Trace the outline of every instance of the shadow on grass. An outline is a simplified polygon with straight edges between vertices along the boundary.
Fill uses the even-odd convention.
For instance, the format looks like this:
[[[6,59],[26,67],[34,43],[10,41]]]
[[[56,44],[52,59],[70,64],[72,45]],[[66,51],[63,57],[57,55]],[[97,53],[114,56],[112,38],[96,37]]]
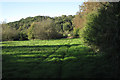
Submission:
[[[65,47],[77,46],[81,44],[73,44],[71,45],[48,45],[36,46],[2,46],[2,48],[34,48],[38,47],[40,48],[43,47],[41,48],[46,47],[60,47],[67,46]]]
[[[3,45],[3,49],[13,49],[13,53],[16,48],[18,52],[13,54],[4,54],[2,55],[3,59],[3,79],[6,78],[62,78],[60,79],[69,78],[115,78],[116,72],[113,65],[108,62],[104,57],[99,55],[100,54],[95,55],[94,53],[90,53],[88,48],[86,47],[81,47],[73,49],[70,49],[70,47],[75,46],[79,46],[79,44],[74,44],[72,45],[52,45],[34,46],[14,46],[4,47]],[[27,48],[30,48],[30,50],[28,49],[28,54],[26,51],[26,53],[24,52],[20,53],[21,50],[25,51]],[[32,52],[31,49],[36,49],[33,51],[38,51],[36,52]],[[42,50],[40,53],[38,49]]]

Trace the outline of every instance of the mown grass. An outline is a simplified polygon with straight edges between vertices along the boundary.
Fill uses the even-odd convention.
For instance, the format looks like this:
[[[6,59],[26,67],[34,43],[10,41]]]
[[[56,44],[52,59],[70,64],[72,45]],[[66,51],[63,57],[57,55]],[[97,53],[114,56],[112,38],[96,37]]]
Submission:
[[[22,41],[8,41],[2,42],[2,66],[2,74],[3,78],[58,78],[62,79],[67,78],[116,78],[117,71],[113,64],[114,62],[109,61],[105,59],[105,57],[99,54],[96,54],[91,51],[90,53],[90,49],[86,46],[84,45],[82,41],[78,38],[79,39],[69,39],[51,40],[40,40]]]

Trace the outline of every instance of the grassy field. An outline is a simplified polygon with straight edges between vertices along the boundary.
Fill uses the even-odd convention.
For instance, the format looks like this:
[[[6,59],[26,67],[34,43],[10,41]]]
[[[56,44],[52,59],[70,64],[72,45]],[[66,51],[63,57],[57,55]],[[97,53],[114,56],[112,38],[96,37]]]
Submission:
[[[88,47],[84,45],[82,41],[78,38],[76,39],[68,39],[50,40],[40,40],[22,41],[6,41],[2,42],[2,67],[3,65],[2,69],[3,75],[2,73],[3,78],[62,78],[106,78],[115,78],[116,68],[113,68],[113,62],[107,61],[102,55],[93,53]]]

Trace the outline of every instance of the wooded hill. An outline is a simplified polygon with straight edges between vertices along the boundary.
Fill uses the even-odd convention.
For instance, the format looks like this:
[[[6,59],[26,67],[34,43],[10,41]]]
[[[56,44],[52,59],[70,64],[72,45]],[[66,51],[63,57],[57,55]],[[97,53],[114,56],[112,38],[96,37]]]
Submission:
[[[50,19],[54,20],[56,25],[60,27],[59,28],[62,30],[60,31],[72,30],[73,28],[72,23],[72,19],[76,16],[71,15],[67,16],[65,15],[61,15],[63,16],[56,17],[42,16],[28,17],[24,19],[25,18],[20,19],[19,21],[11,22],[8,23],[9,26],[14,28],[18,29],[22,27],[26,29],[28,29],[31,25],[33,22],[39,22],[45,20]]]
[[[3,29],[2,35],[3,35],[2,39],[3,41],[10,40],[22,40],[35,39],[53,39],[67,37],[68,35],[70,36],[74,33],[72,32],[74,27],[73,24],[73,22],[72,21],[75,16],[71,15],[65,16],[67,15],[61,15],[63,16],[56,17],[42,16],[28,17],[24,19],[23,17],[21,20],[13,22],[5,23],[2,24],[2,31]],[[37,28],[35,27],[40,26]],[[48,32],[45,31],[49,30],[48,31]],[[45,28],[46,26],[46,30]],[[13,32],[14,30],[14,34]],[[41,38],[40,37],[41,35]]]

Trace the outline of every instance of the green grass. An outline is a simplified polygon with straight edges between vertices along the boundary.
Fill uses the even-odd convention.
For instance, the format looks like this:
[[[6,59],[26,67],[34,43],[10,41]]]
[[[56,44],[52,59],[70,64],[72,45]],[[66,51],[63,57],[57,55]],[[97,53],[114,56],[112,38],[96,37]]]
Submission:
[[[95,54],[92,52],[90,52],[89,48],[83,44],[83,42],[78,38],[76,39],[68,39],[50,40],[39,40],[21,41],[6,41],[2,42],[2,66],[2,74],[3,78],[63,78],[61,79],[66,78],[115,78],[116,72],[116,70],[113,65],[112,62],[106,60],[103,56],[99,54]]]

